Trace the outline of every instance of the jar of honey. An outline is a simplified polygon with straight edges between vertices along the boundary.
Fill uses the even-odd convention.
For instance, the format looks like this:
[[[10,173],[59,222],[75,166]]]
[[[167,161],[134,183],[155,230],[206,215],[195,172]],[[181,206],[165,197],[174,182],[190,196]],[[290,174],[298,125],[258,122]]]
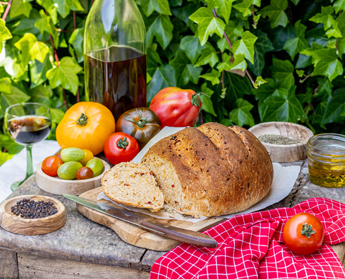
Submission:
[[[309,171],[309,180],[316,185],[327,187],[345,187],[345,135],[326,133],[316,135],[310,138],[307,144],[308,167]]]

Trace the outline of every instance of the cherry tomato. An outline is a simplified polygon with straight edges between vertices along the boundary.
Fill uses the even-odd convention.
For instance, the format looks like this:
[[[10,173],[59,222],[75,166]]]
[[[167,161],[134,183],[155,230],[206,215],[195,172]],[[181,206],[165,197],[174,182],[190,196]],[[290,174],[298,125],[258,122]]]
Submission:
[[[94,172],[89,167],[85,167],[85,166],[79,169],[78,170],[76,174],[77,181],[78,180],[87,179],[95,177],[94,176]]]
[[[85,152],[85,155],[83,159],[79,161],[83,166],[86,166],[87,162],[92,159],[94,158],[94,156],[92,152],[89,150],[87,149],[83,149],[81,150]]]
[[[46,174],[53,177],[56,176],[57,176],[57,171],[61,164],[62,166],[63,162],[58,156],[50,156],[46,158],[45,158],[43,162],[42,163],[42,171]]]
[[[114,165],[122,162],[126,162],[130,161],[138,154],[139,150],[139,145],[135,138],[127,134],[120,132],[118,132],[111,135],[106,141],[104,147],[104,152],[107,159],[110,163]]]
[[[290,250],[296,254],[301,255],[307,255],[312,253],[319,249],[322,245],[324,237],[324,230],[322,224],[319,219],[315,216],[311,214],[307,213],[299,213],[294,216],[288,220],[284,227],[283,232],[283,237],[285,244]]]

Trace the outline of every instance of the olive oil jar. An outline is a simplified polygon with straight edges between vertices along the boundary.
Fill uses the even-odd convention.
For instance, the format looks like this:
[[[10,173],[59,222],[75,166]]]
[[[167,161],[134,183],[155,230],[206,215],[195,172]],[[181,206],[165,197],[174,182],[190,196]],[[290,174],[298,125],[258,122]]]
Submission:
[[[345,135],[327,133],[323,134],[316,135],[309,139],[307,146],[308,165],[309,173],[309,180],[316,185],[327,187],[345,187]]]

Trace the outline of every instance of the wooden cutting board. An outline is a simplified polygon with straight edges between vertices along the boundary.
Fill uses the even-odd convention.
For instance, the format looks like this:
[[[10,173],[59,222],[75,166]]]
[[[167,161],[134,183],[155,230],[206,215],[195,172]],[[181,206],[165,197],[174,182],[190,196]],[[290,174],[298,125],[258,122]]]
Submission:
[[[80,213],[89,219],[95,222],[108,227],[117,233],[122,240],[132,245],[156,251],[168,251],[180,244],[180,242],[157,235],[146,231],[136,226],[109,216],[103,214],[87,207],[78,204],[77,207]],[[169,225],[194,231],[203,231],[213,226],[226,220],[226,219],[218,217],[214,217],[194,223],[188,221],[172,220],[159,219],[160,222],[169,224]],[[90,199],[96,201],[99,194],[103,189],[99,187],[81,194],[80,197]],[[116,207],[114,204],[106,200],[101,200],[101,202]]]

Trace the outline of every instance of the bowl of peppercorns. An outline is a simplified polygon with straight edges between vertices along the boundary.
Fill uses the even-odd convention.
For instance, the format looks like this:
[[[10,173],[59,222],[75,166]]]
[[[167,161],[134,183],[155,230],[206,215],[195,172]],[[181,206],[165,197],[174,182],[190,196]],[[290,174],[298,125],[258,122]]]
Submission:
[[[0,206],[0,226],[7,231],[18,234],[27,235],[35,235],[46,234],[60,229],[65,223],[65,207],[61,202],[54,198],[46,196],[34,195],[28,195],[26,196],[19,196],[3,202]]]

